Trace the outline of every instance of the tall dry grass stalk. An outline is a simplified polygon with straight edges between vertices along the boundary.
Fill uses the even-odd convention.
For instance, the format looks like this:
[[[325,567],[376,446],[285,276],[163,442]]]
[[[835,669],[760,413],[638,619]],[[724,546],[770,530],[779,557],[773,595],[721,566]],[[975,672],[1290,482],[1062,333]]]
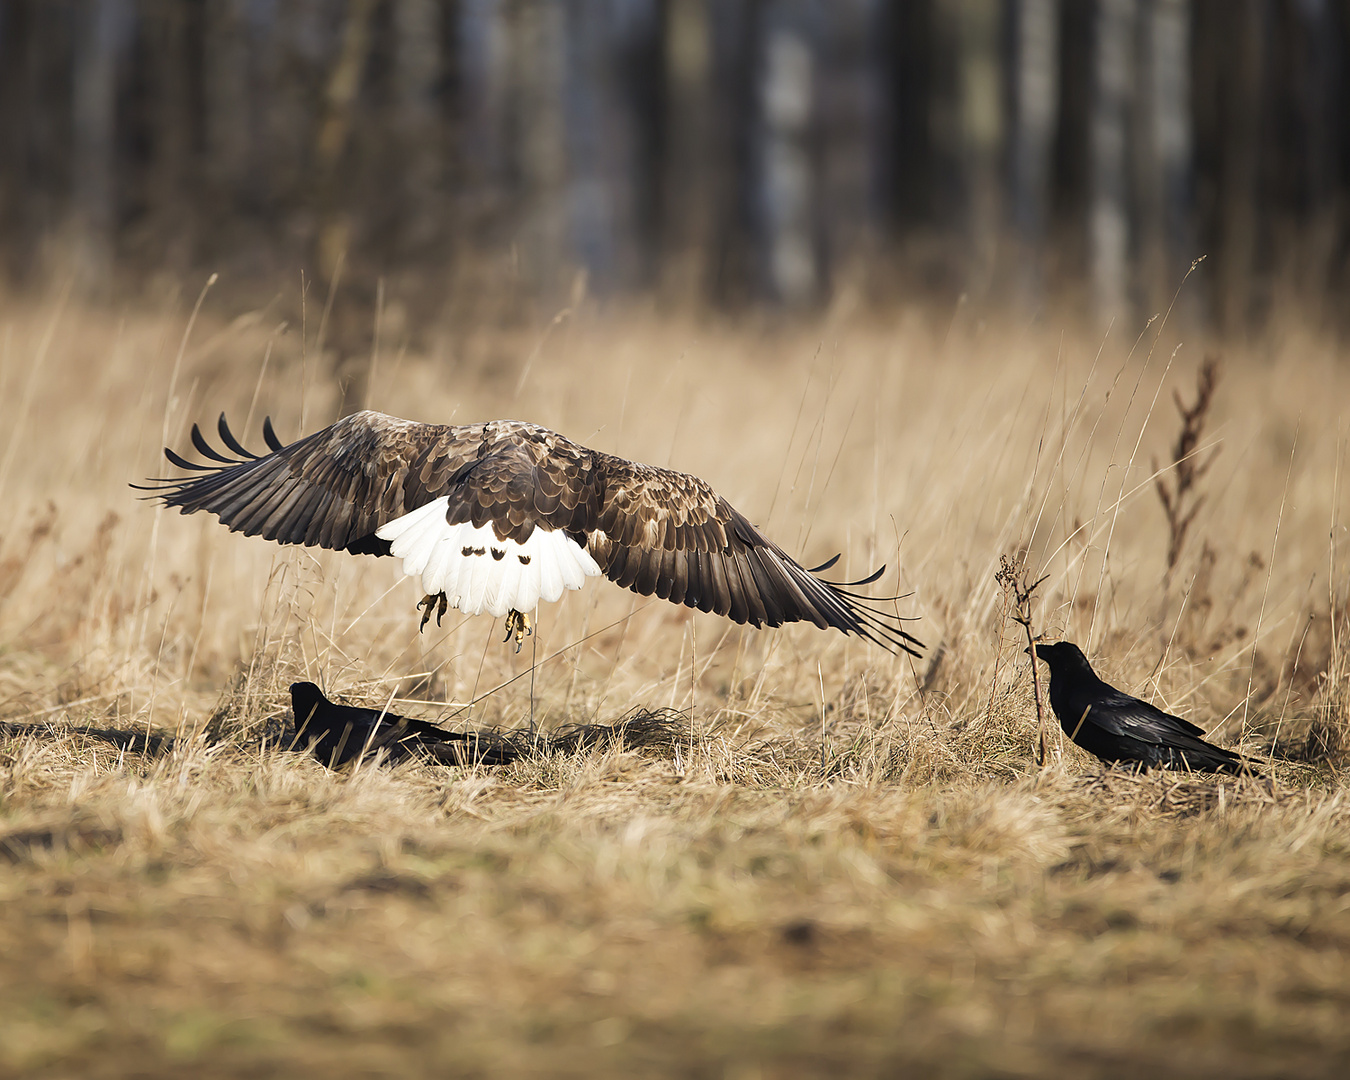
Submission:
[[[1197,373],[1195,399],[1189,407],[1184,403],[1179,391],[1174,390],[1173,398],[1182,421],[1180,430],[1172,447],[1170,469],[1162,470],[1154,458],[1155,485],[1166,516],[1169,532],[1164,584],[1169,586],[1188,532],[1204,502],[1204,495],[1199,492],[1199,483],[1214,462],[1214,453],[1203,454],[1200,445],[1207,415],[1212,405],[1221,370],[1219,358],[1212,354],[1205,356]]]
[[[808,565],[842,550],[841,572],[859,577],[879,564],[929,656],[917,666],[813,627],[755,632],[597,583],[540,612],[536,658],[501,646],[491,620],[456,618],[418,635],[415,590],[388,561],[277,547],[136,502],[127,482],[162,473],[161,440],[184,450],[189,425],[225,413],[295,432],[334,420],[342,395],[322,332],[272,311],[218,318],[208,293],[196,316],[82,309],[63,302],[0,301],[0,417],[14,438],[0,557],[0,1072],[168,1075],[445,1072],[1015,1074],[1253,1073],[1329,1074],[1350,1055],[1341,1010],[1350,942],[1342,903],[1350,876],[1344,773],[1346,589],[1335,544],[1347,518],[1340,476],[1348,367],[1337,347],[1296,334],[1227,355],[1223,389],[1205,406],[1204,508],[1179,509],[1186,468],[1151,413],[1200,350],[1154,328],[1146,356],[1098,339],[1010,326],[958,333],[920,310],[873,322],[698,324],[577,308],[545,328],[428,330],[410,339],[386,296],[366,394],[376,409],[454,423],[514,413],[621,455],[698,472]],[[1103,675],[1272,760],[1270,781],[1111,773],[1066,744],[1062,768],[1036,771],[1037,716],[1023,633],[1006,641],[998,558],[1014,550],[1039,584],[1037,627],[1088,646]],[[608,723],[640,707],[675,707],[693,718],[684,737],[663,750],[552,754],[497,770],[405,766],[334,773],[277,747],[297,677],[341,696],[459,726]],[[1169,574],[1186,596],[1160,663],[1157,613]],[[1160,479],[1175,495],[1186,545],[1148,498]]]

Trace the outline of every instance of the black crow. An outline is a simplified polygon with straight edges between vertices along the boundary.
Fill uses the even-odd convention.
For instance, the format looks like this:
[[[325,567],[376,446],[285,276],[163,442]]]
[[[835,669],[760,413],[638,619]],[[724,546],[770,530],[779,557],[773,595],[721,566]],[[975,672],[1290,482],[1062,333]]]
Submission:
[[[332,769],[383,750],[387,761],[396,762],[413,756],[451,765],[477,764],[498,766],[515,760],[521,755],[518,749],[506,740],[483,734],[448,732],[428,722],[368,708],[342,705],[328,700],[312,682],[297,682],[290,686],[296,730],[286,749],[310,749],[316,758]]]
[[[1050,666],[1049,701],[1064,731],[1072,741],[1108,764],[1126,764],[1144,768],[1159,766],[1195,771],[1240,773],[1256,771],[1245,757],[1203,741],[1204,730],[1107,684],[1095,674],[1081,650],[1074,643],[1036,643],[1035,654]]]

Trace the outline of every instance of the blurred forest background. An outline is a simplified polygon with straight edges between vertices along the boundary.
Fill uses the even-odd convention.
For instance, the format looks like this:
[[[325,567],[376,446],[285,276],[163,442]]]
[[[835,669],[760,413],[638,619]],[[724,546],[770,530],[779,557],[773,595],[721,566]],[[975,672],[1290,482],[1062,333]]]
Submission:
[[[1096,320],[1138,320],[1165,307],[1197,255],[1207,257],[1185,292],[1186,317],[1231,338],[1259,332],[1277,311],[1339,334],[1350,331],[1346,262],[1350,253],[1350,0],[198,0],[0,0],[0,261],[8,288],[22,290],[70,273],[93,296],[171,286],[216,269],[244,303],[296,286],[301,270],[321,285],[341,276],[344,301],[367,314],[387,294],[420,320],[546,318],[578,297],[636,299],[669,307],[802,309],[924,301],[1038,315],[1054,304]]]

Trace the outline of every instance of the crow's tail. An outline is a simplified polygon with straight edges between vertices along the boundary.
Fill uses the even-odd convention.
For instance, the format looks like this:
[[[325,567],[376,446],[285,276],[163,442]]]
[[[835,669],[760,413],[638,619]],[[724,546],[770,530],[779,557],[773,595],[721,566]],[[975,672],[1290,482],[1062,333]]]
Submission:
[[[1163,748],[1166,763],[1170,768],[1198,772],[1217,772],[1233,774],[1261,775],[1255,761],[1231,751],[1215,746],[1200,739],[1189,739],[1179,739],[1173,744]]]

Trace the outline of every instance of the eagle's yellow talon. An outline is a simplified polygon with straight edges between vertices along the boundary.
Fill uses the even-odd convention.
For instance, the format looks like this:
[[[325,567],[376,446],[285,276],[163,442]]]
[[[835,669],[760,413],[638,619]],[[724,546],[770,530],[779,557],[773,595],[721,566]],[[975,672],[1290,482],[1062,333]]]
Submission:
[[[441,627],[441,619],[448,609],[448,600],[446,594],[442,592],[437,594],[426,594],[416,607],[424,612],[419,626],[419,634],[423,630],[430,619],[435,607],[437,626]]]
[[[513,609],[507,614],[505,627],[506,632],[503,642],[510,641],[514,635],[516,645],[516,653],[520,651],[525,636],[533,633],[532,623],[529,615]]]

